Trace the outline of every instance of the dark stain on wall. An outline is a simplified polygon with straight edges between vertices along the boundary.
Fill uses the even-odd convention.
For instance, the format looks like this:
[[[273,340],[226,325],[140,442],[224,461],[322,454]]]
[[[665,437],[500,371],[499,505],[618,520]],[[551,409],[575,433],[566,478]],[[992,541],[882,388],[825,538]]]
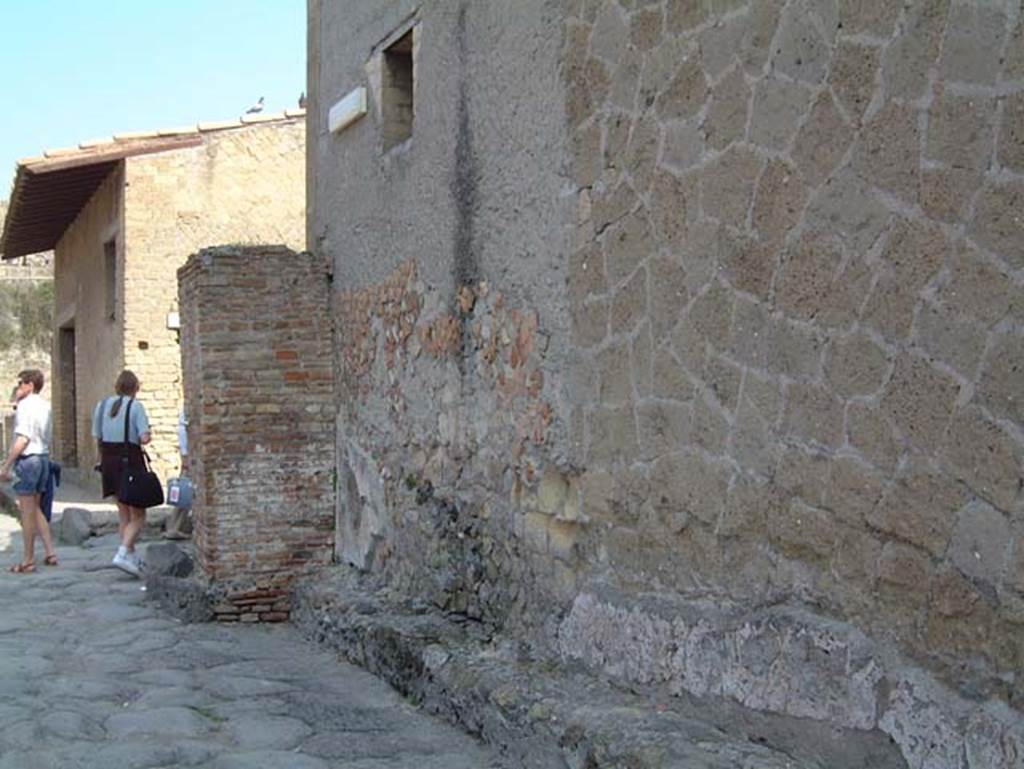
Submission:
[[[468,57],[466,25],[467,3],[463,3],[458,16],[456,31],[456,41],[459,68],[457,113],[457,132],[455,146],[454,170],[450,187],[455,206],[455,218],[453,276],[456,291],[463,286],[476,284],[479,279],[479,266],[474,241],[474,221],[478,205],[478,161],[474,151],[467,81]]]

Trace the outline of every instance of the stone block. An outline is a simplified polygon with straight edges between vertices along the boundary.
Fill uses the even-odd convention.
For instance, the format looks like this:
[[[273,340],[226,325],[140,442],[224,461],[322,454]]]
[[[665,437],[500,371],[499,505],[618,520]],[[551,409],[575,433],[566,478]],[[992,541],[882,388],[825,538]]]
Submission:
[[[1008,333],[997,335],[991,340],[983,363],[981,375],[977,385],[976,398],[997,416],[1013,420],[1019,426],[1024,424],[1024,338],[1019,334]]]
[[[632,374],[634,392],[638,398],[651,397],[653,389],[653,361],[654,353],[653,340],[649,325],[645,324],[633,338],[630,351],[630,367]]]
[[[1024,80],[1024,16],[1020,16],[1014,28],[1007,45],[1006,54],[1003,69],[1003,78],[1014,80]]]
[[[828,383],[837,394],[844,398],[868,395],[877,392],[884,383],[890,367],[890,361],[888,353],[876,344],[872,338],[862,332],[856,332],[836,339],[828,350],[825,372]]]
[[[650,292],[650,314],[652,333],[656,339],[663,339],[678,322],[689,300],[689,294],[686,270],[677,257],[666,257],[656,256],[651,258],[648,267],[651,281]]]
[[[852,402],[847,409],[847,420],[848,440],[851,446],[856,450],[868,461],[885,472],[891,471],[895,466],[900,454],[900,446],[891,423],[881,410],[861,402]]]
[[[633,273],[640,264],[655,250],[650,223],[643,210],[630,213],[619,222],[609,227],[604,236],[605,267],[609,281],[613,284],[619,284]]]
[[[709,148],[720,150],[724,149],[731,143],[742,139],[746,133],[751,92],[741,68],[737,66],[728,72],[713,88],[710,102],[703,126]]]
[[[630,113],[636,110],[640,79],[643,63],[643,55],[631,47],[626,52],[620,55],[617,66],[612,74],[612,78],[608,100],[608,104]]]
[[[817,563],[823,566],[831,555],[836,543],[836,529],[834,520],[827,511],[810,506],[799,500],[794,500],[788,505],[782,505],[772,508],[768,523],[770,540],[783,556]]]
[[[624,342],[619,342],[601,351],[596,358],[597,373],[599,378],[598,399],[602,406],[621,406],[631,402],[633,398],[632,383],[629,361],[629,348]]]
[[[666,88],[658,95],[655,105],[660,120],[674,120],[694,117],[704,105],[708,92],[707,80],[701,66],[700,55],[692,54],[684,58]]]
[[[911,332],[916,308],[920,300],[917,295],[911,292],[890,273],[883,273],[878,279],[871,291],[861,315],[862,320],[867,327],[873,329],[889,342],[900,342],[907,339]]]
[[[710,454],[719,455],[725,454],[730,431],[730,426],[726,416],[721,410],[719,406],[702,397],[696,397],[692,404],[692,421],[690,437],[693,444],[702,448]]]
[[[956,513],[965,501],[966,493],[957,483],[931,464],[918,459],[903,466],[895,480],[869,515],[867,520],[876,529],[921,547],[936,556],[941,556],[948,545],[953,531]]]
[[[660,457],[651,469],[650,484],[653,506],[660,520],[670,531],[679,532],[688,527],[692,518],[707,524],[715,524],[721,515],[728,492],[730,470],[727,463],[709,461],[697,452],[682,452]]]
[[[753,295],[763,301],[768,299],[772,278],[777,268],[776,250],[770,243],[742,233],[734,235],[722,227],[718,241],[719,249],[718,257],[721,272],[733,288]]]
[[[881,500],[885,492],[885,478],[880,472],[859,460],[848,457],[838,457],[830,463],[825,499],[827,508],[833,511],[839,521],[854,529],[863,528],[869,516]]]
[[[928,73],[938,57],[944,29],[949,12],[950,0],[928,0],[914,4],[908,9],[905,21],[897,37],[887,48],[883,61],[883,80],[886,96],[915,101],[922,96],[928,84]]]
[[[704,3],[693,0],[667,0],[665,11],[666,27],[669,34],[676,35],[696,28],[706,19],[707,9]]]
[[[744,539],[757,542],[764,542],[768,520],[777,515],[776,509],[781,503],[776,490],[769,482],[755,479],[738,474],[729,490],[722,515],[715,533],[720,536]]]
[[[978,243],[996,253],[1015,269],[1024,268],[1024,218],[1019,214],[1024,208],[1024,182],[1014,181],[990,183],[983,189],[977,201],[975,217],[969,228],[969,234]]]
[[[949,556],[954,565],[977,585],[981,585],[992,594],[1001,583],[1004,574],[1007,570],[1011,553],[1012,539],[1009,523],[1005,515],[983,501],[975,500],[966,505],[958,514],[950,546]]]
[[[617,508],[615,503],[617,494],[617,481],[614,475],[606,470],[594,469],[587,469],[580,478],[580,487],[582,499],[582,513],[589,520],[599,522],[611,522],[615,520]]]
[[[832,567],[843,586],[849,586],[852,590],[840,593],[845,597],[845,603],[856,607],[859,612],[866,613],[872,610],[871,603],[877,577],[877,566],[882,550],[882,543],[869,532],[863,529],[840,526],[837,530],[837,540]]]
[[[661,8],[649,8],[636,11],[630,18],[630,42],[637,50],[646,51],[656,47],[661,42],[664,32],[664,22]]]
[[[698,165],[703,158],[705,152],[704,141],[704,131],[696,121],[672,122],[666,125],[662,151],[661,164],[679,172],[683,172]]]
[[[775,286],[775,306],[788,317],[804,320],[810,320],[816,317],[832,292],[843,258],[840,246],[829,239],[807,235],[784,252]]]
[[[66,507],[61,515],[57,534],[61,542],[71,545],[80,545],[92,535],[92,525],[90,511],[84,508]]]
[[[976,495],[1002,511],[1011,512],[1017,509],[1024,483],[1024,447],[1014,435],[999,424],[988,419],[980,409],[970,407],[957,411],[950,425],[942,451],[943,464],[954,478],[967,484]]]
[[[628,183],[621,182],[612,186],[596,188],[592,191],[592,220],[595,231],[600,232],[605,230],[612,224],[623,219],[626,215],[637,208],[640,203],[636,193]]]
[[[1018,92],[1007,96],[1003,102],[1003,112],[999,136],[998,159],[1001,165],[1017,173],[1024,173],[1024,92]]]
[[[702,378],[706,386],[715,397],[720,405],[728,411],[734,411],[738,405],[739,393],[743,371],[728,359],[719,356],[711,355],[707,359]]]
[[[606,293],[608,286],[604,271],[604,261],[603,256],[596,244],[590,243],[587,247],[573,252],[569,258],[568,277],[568,288],[570,300],[573,304],[579,304],[585,301],[590,297],[599,297]]]
[[[569,482],[565,475],[555,468],[547,468],[542,477],[537,492],[537,505],[540,512],[550,515],[559,515],[565,506],[569,490]]]
[[[627,333],[635,329],[647,316],[647,272],[641,268],[621,287],[614,294],[612,301],[610,313],[610,323],[612,334]]]
[[[609,75],[606,66],[597,58],[590,56],[578,64],[570,62],[567,68],[567,112],[570,127],[575,128],[592,116],[604,104],[610,89]]]
[[[901,9],[900,5],[889,0],[840,0],[839,8],[840,22],[842,33],[850,35],[864,34],[882,38],[887,38],[891,36],[895,23],[899,18]]]
[[[960,388],[954,379],[921,358],[905,355],[897,359],[895,369],[882,397],[881,406],[893,423],[913,445],[930,454],[941,442],[947,429]]]
[[[1024,298],[1014,282],[1004,268],[975,249],[965,246],[955,252],[950,263],[949,274],[935,295],[941,303],[956,312],[990,327],[1005,319],[1024,320]]]
[[[650,115],[635,121],[630,132],[624,156],[625,167],[636,189],[644,193],[650,188],[659,152],[660,128]]]
[[[181,547],[174,543],[151,543],[146,548],[144,559],[147,578],[151,575],[157,576],[183,578],[189,577],[194,569],[193,559]]]
[[[570,141],[570,150],[572,158],[572,171],[575,182],[583,188],[592,186],[600,176],[601,170],[601,126],[596,122],[592,122],[580,127],[571,134]]]
[[[853,167],[861,176],[873,184],[908,201],[916,201],[919,193],[920,175],[920,136],[917,110],[890,101],[865,123],[854,150]]]
[[[921,207],[930,218],[949,223],[957,223],[967,218],[974,193],[980,188],[983,178],[981,173],[967,169],[951,168],[927,168],[922,170],[921,179]]]
[[[637,418],[641,457],[649,461],[671,453],[679,451],[689,444],[692,423],[690,406],[672,401],[643,401],[637,407]]]
[[[787,148],[795,136],[798,123],[808,110],[812,94],[811,90],[801,83],[772,77],[767,77],[758,82],[754,95],[749,131],[749,139],[753,142],[769,149],[781,151]]]
[[[913,219],[897,219],[893,225],[886,245],[882,253],[882,259],[892,270],[897,283],[908,292],[913,293],[925,288],[947,263],[951,256],[952,249],[941,228],[930,222]]]
[[[699,337],[705,340],[718,349],[725,349],[730,337],[730,325],[732,321],[734,299],[732,292],[720,283],[716,282],[709,289],[694,300],[689,310],[687,320]]]
[[[793,79],[811,84],[818,84],[823,80],[831,59],[831,39],[827,40],[822,36],[822,32],[812,14],[800,3],[791,3],[783,13],[776,39],[775,48],[772,65],[775,70]],[[834,34],[835,26],[830,30]]]
[[[694,390],[692,382],[668,348],[661,348],[655,352],[653,363],[653,382],[652,395],[656,398],[673,400],[683,402],[691,400]]]
[[[990,166],[995,136],[994,116],[996,103],[993,99],[971,95],[958,95],[947,88],[939,90],[929,109],[928,129],[926,138],[925,155],[927,159],[950,167],[984,172]]]
[[[702,208],[705,214],[727,224],[742,227],[746,225],[749,214],[755,183],[761,169],[761,160],[751,149],[739,146],[732,146],[707,166],[701,175],[701,192]]]
[[[823,342],[820,335],[804,326],[788,322],[783,319],[771,316],[763,306],[756,303],[738,300],[731,330],[730,351],[739,362],[774,375],[784,375],[797,380],[812,380],[818,378],[821,372],[821,354]]]
[[[856,254],[863,254],[872,246],[883,231],[890,217],[889,212],[876,197],[856,175],[848,171],[843,171],[828,180],[812,199],[807,216],[809,226],[813,231],[831,234],[838,233]]]
[[[690,221],[695,218],[698,208],[698,192],[696,176],[681,177],[665,172],[656,172],[651,186],[649,210],[657,235],[659,245],[665,248],[673,249],[677,254],[682,255],[682,249],[688,238]],[[693,267],[686,265],[688,270]]]
[[[591,416],[589,422],[589,461],[600,466],[606,466],[614,462],[635,457],[638,451],[637,429],[632,405],[613,408],[605,407],[598,408]]]
[[[585,302],[573,304],[570,310],[572,322],[572,333],[574,342],[584,348],[594,347],[600,344],[608,335],[610,303],[604,298],[593,298]]]
[[[628,20],[625,15],[615,3],[605,3],[595,19],[590,37],[590,44],[589,49],[592,54],[599,57],[608,65],[615,65],[626,52],[630,43],[630,30]]]
[[[919,550],[896,542],[889,542],[884,545],[878,564],[878,578],[880,582],[900,589],[900,595],[908,601],[911,608],[916,608],[922,603],[925,592],[924,587],[928,584],[931,570],[928,556]]]
[[[765,168],[758,183],[753,212],[753,225],[762,240],[775,246],[780,246],[788,234],[796,225],[801,217],[809,196],[809,191],[794,167],[784,161],[770,160]]]
[[[990,3],[958,3],[953,3],[939,64],[939,75],[946,80],[987,85],[994,84],[1002,64],[1001,55],[1006,34],[1006,6]]]
[[[786,388],[786,405],[783,420],[783,429],[790,434],[835,449],[841,444],[843,436],[843,405],[828,389],[817,385],[801,383],[793,383]]]
[[[774,481],[786,496],[795,497],[814,507],[825,507],[828,484],[827,480],[830,467],[829,458],[824,454],[787,446],[780,457],[776,471]]]
[[[968,380],[974,380],[985,346],[987,337],[984,328],[973,322],[962,318],[947,308],[923,302],[918,312],[916,325],[918,341],[928,354],[952,367]]]
[[[845,121],[837,108],[830,91],[826,89],[816,99],[808,117],[800,129],[792,152],[792,156],[803,177],[813,186],[818,186],[830,176],[844,156],[855,135],[853,130]]]

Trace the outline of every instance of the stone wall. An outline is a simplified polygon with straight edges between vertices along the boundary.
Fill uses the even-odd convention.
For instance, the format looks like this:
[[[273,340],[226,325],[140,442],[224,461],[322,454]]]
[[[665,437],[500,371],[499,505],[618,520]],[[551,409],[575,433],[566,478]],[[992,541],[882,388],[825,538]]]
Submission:
[[[130,158],[126,161],[124,289],[126,300],[123,328],[125,365],[140,375],[154,433],[151,454],[162,472],[168,475],[178,467],[177,424],[181,398],[180,354],[177,330],[167,326],[167,315],[177,308],[176,271],[190,254],[206,246],[226,244],[281,244],[300,250],[305,247],[305,120],[295,119],[203,134],[204,143],[197,147]]]
[[[333,546],[334,484],[335,475],[331,338],[330,317],[324,312],[329,300],[329,275],[323,260],[278,246],[209,248],[191,257],[179,271],[185,396],[193,458],[190,471],[196,490],[194,506],[196,557],[205,579],[222,600],[212,608],[220,621],[278,621],[287,619],[290,608],[290,586],[295,578],[330,560]]]
[[[1019,102],[1024,92],[1024,38],[1019,2],[779,0],[570,0],[528,3],[509,18],[498,2],[424,4],[415,15],[416,113],[411,141],[384,153],[373,89],[377,44],[403,32],[413,5],[310,4],[310,81],[312,118],[325,127],[328,106],[359,84],[370,88],[370,115],[338,136],[321,131],[310,144],[311,245],[334,261],[339,394],[339,552],[344,559],[413,594],[639,685],[665,684],[786,713],[890,733],[912,766],[1012,766],[1024,753],[1024,543],[1020,256],[1024,236],[1017,212],[1024,190]],[[551,103],[565,104],[556,126]]]

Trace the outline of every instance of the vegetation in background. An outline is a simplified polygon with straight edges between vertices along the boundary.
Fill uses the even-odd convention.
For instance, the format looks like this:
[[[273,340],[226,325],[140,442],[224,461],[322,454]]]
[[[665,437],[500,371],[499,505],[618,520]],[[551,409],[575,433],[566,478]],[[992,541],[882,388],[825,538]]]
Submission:
[[[19,280],[0,283],[0,352],[42,350],[50,350],[53,325],[54,285],[52,280],[40,281]]]

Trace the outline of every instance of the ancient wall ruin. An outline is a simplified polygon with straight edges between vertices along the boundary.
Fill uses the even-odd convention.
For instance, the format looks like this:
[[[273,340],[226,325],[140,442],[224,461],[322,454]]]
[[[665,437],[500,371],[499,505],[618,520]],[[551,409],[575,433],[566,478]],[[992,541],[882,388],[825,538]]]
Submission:
[[[330,321],[327,312],[329,281],[324,260],[278,247],[212,247],[192,256],[179,272],[185,395],[191,445],[190,475],[196,487],[194,506],[196,555],[202,574],[216,600],[212,608],[219,621],[280,621],[288,618],[293,579],[332,559],[335,458],[333,451],[333,382]]]
[[[344,559],[416,595],[633,683],[728,697],[758,708],[889,733],[912,766],[1011,766],[1024,755],[1024,509],[1022,505],[1022,327],[1024,31],[1019,2],[815,0],[535,0],[509,13],[496,3],[389,4],[371,11],[311,3],[310,80],[315,120],[352,87],[369,87],[369,116],[338,136],[321,131],[310,145],[311,247],[333,259],[339,387],[339,551]],[[384,151],[373,89],[374,55],[411,22],[415,30],[416,114],[409,142]]]

